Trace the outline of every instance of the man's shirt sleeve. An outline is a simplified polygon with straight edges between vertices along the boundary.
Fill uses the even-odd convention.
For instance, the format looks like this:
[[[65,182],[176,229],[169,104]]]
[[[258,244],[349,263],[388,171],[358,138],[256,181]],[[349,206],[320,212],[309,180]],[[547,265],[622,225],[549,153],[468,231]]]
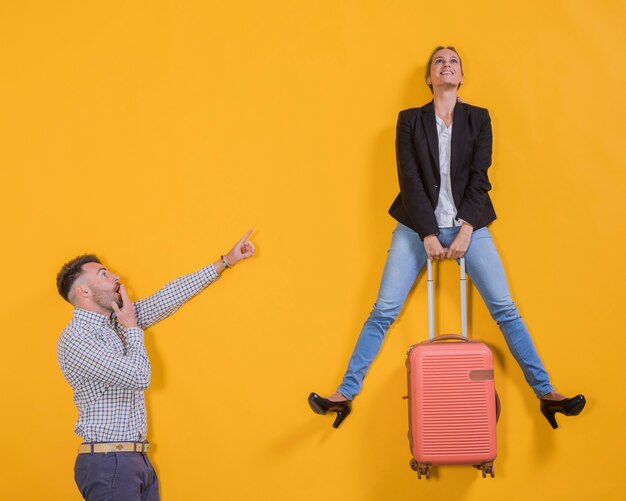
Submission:
[[[72,333],[64,340],[63,347],[60,351],[61,365],[67,376],[73,379],[94,381],[102,383],[108,386],[133,390],[141,390],[147,388],[150,382],[151,369],[147,353],[145,349],[143,330],[137,327],[126,329],[124,335],[126,342],[126,348],[125,353],[121,353],[111,344],[99,337],[85,336],[78,331]]]
[[[217,280],[220,276],[212,264],[195,272],[176,279],[170,282],[157,292],[147,298],[137,301],[134,305],[138,324],[143,330],[166,318],[180,308],[184,303],[207,287],[210,284]]]

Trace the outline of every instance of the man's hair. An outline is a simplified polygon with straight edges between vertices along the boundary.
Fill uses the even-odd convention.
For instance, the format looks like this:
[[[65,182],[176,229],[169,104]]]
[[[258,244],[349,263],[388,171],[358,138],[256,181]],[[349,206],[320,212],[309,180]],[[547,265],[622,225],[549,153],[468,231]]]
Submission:
[[[84,264],[93,262],[101,264],[101,262],[98,257],[92,254],[84,254],[73,259],[63,265],[57,276],[57,288],[59,293],[66,301],[70,302],[69,298],[69,294],[73,285],[76,280],[83,272],[82,268]]]

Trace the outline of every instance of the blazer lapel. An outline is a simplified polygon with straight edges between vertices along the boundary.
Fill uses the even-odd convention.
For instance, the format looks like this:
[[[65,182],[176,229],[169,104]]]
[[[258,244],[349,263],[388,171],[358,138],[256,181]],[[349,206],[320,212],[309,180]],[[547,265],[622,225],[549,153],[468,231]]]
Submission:
[[[458,168],[458,164],[461,156],[461,150],[466,132],[468,116],[469,117],[467,104],[459,102],[456,103],[453,116],[453,123],[451,149],[450,172],[451,180],[453,181]]]
[[[422,107],[421,119],[431,154],[434,161],[434,172],[437,179],[439,179],[440,173],[439,161],[438,138],[434,108],[434,104],[432,101]]]

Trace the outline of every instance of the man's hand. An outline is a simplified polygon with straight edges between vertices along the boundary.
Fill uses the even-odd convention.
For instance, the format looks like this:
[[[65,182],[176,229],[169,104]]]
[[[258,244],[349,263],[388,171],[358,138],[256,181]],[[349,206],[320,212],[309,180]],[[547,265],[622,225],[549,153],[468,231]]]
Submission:
[[[445,259],[448,249],[443,248],[437,236],[435,235],[430,235],[424,238],[424,247],[428,258],[432,260]]]
[[[246,259],[250,257],[254,254],[255,248],[252,242],[248,241],[248,237],[250,236],[253,231],[253,228],[246,233],[224,257],[230,265],[234,265],[243,259]]]
[[[473,227],[465,222],[461,227],[455,238],[453,242],[447,251],[445,259],[458,259],[464,256],[470,244],[471,238],[473,231]]]
[[[117,319],[122,326],[127,329],[134,327],[137,327],[137,323],[136,319],[134,306],[126,292],[125,287],[122,283],[119,288],[119,293],[122,300],[122,304],[121,309],[114,300],[111,305],[116,315]]]

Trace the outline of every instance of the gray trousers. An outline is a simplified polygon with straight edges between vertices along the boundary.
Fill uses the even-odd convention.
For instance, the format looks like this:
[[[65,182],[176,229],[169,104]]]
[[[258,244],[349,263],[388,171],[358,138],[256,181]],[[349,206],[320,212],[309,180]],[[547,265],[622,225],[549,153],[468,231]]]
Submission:
[[[159,501],[158,479],[147,455],[134,452],[113,452],[109,453],[92,453],[79,454],[76,459],[74,471],[75,481],[82,495],[86,501]]]

